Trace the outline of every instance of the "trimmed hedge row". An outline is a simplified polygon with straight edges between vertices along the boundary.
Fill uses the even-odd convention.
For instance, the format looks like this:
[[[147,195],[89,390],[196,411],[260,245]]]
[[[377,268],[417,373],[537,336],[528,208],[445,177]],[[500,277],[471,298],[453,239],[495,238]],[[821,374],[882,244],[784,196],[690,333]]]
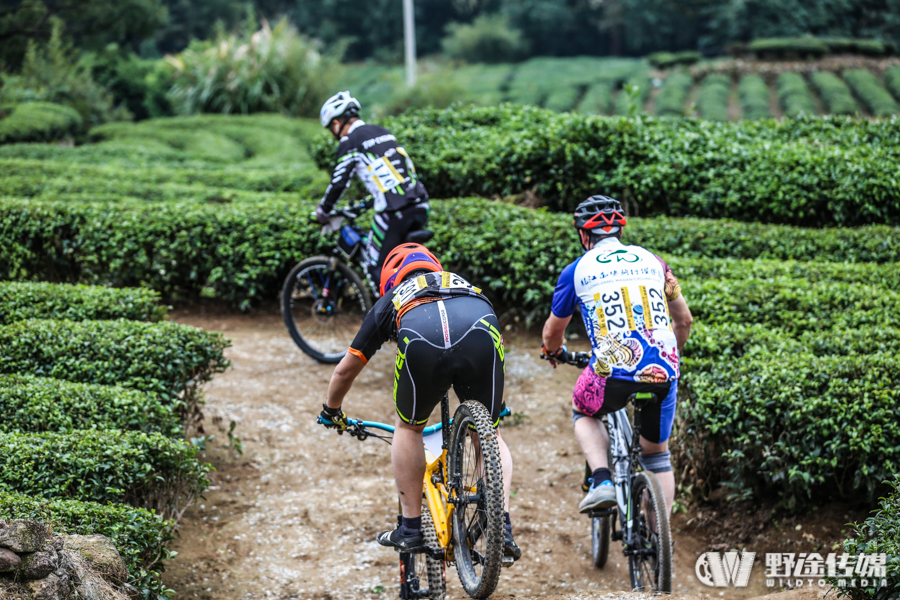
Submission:
[[[223,371],[229,364],[222,353],[228,344],[221,334],[209,332],[169,322],[149,323],[124,320],[79,322],[51,320],[28,320],[0,327],[0,373],[13,374],[20,373],[77,382],[119,386],[157,394],[165,404],[175,407],[185,423],[190,423],[199,415],[198,388],[215,374]]]
[[[850,90],[842,80],[831,72],[824,71],[811,74],[811,81],[818,91],[829,112],[833,114],[837,114],[854,115],[859,113],[859,109],[854,99]]]
[[[853,69],[844,72],[844,78],[873,115],[877,117],[882,117],[900,114],[900,106],[872,72],[861,69]]]
[[[159,292],[142,288],[117,289],[95,286],[21,282],[0,282],[0,325],[36,318],[77,320],[126,319],[157,322],[166,316],[167,308],[159,303]]]
[[[808,58],[819,58],[829,53],[829,46],[821,40],[811,37],[796,37],[794,38],[767,38],[754,40],[747,45],[747,50],[755,55],[760,59]]]
[[[702,59],[701,53],[694,51],[683,51],[678,53],[664,52],[659,52],[653,53],[647,56],[647,61],[653,66],[657,68],[664,69],[680,65],[690,66],[698,62]]]
[[[43,377],[14,374],[0,376],[0,414],[4,415],[0,423],[0,433],[57,432],[94,429],[101,430],[114,429],[161,433],[173,437],[180,437],[183,432],[178,415],[169,407],[162,405],[154,395],[124,388],[105,385],[75,383]]]
[[[884,74],[885,84],[888,89],[893,95],[896,100],[900,103],[900,65],[895,65],[885,70]]]
[[[69,107],[45,102],[22,103],[14,107],[10,115],[0,121],[0,144],[23,142],[46,142],[73,136],[81,130],[82,120],[78,112]]]
[[[666,78],[655,99],[654,105],[656,115],[661,117],[672,116],[684,116],[685,112],[685,104],[688,93],[693,83],[691,76],[685,73],[674,73]]]
[[[731,78],[727,75],[713,73],[705,77],[701,86],[697,102],[697,106],[700,116],[705,119],[724,122],[729,120],[728,108],[731,85]]]
[[[551,209],[569,212],[580,199],[601,192],[628,200],[639,215],[678,214],[813,226],[900,222],[900,185],[894,165],[900,160],[900,120],[872,122],[844,117],[834,117],[718,123],[692,119],[623,118],[550,113],[539,108],[504,106],[488,109],[472,107],[414,111],[383,122],[404,144],[415,148],[417,169],[433,197],[444,198],[467,195],[508,196],[530,190],[547,202]],[[325,169],[333,161],[334,143],[322,136],[315,143],[314,153],[318,164]]]
[[[167,519],[180,517],[181,513],[209,484],[207,477],[210,467],[196,460],[197,448],[179,440],[174,440],[157,433],[106,431],[91,430],[62,433],[0,433],[0,490],[51,498],[101,502],[125,503],[153,511]]]
[[[712,325],[751,323],[781,328],[792,334],[810,330],[821,330],[834,327],[853,328],[864,326],[900,327],[900,294],[880,287],[843,283],[809,283],[804,279],[785,278],[710,280],[689,287],[684,291],[696,320]]]
[[[154,598],[165,589],[155,571],[159,570],[163,562],[173,555],[164,545],[171,539],[174,523],[143,509],[120,504],[103,504],[70,500],[55,500],[15,493],[0,492],[0,519],[8,521],[15,519],[28,519],[52,524],[55,533],[87,535],[99,534],[107,537],[113,542],[125,561],[131,574],[131,583],[140,589],[145,598]]]
[[[785,115],[793,117],[801,115],[815,115],[816,111],[814,98],[807,84],[802,75],[792,72],[784,72],[779,75],[776,86],[778,97]]]
[[[314,204],[273,202],[217,207],[188,204],[169,204],[157,206],[18,202],[0,202],[0,270],[0,278],[45,279],[119,286],[148,286],[172,298],[218,297],[241,309],[276,297],[287,271],[300,259],[328,251],[334,238],[323,238],[306,219]],[[490,200],[456,199],[435,201],[429,226],[437,234],[430,246],[449,267],[485,285],[503,308],[546,310],[560,270],[581,253],[569,216],[522,208]],[[900,262],[900,235],[897,228],[873,225],[857,229],[807,229],[720,220],[629,218],[624,239],[662,254],[689,257],[729,257],[851,262]]]
[[[790,278],[807,281],[811,283],[831,283],[840,282],[864,285],[881,286],[889,290],[900,290],[900,264],[852,263],[817,261],[811,262],[791,260],[746,260],[723,258],[696,258],[675,256],[668,259],[668,263],[684,287],[690,288],[695,282],[700,283],[712,279],[753,279]]]
[[[682,402],[677,462],[680,469],[694,470],[693,480],[708,486],[718,482],[745,496],[775,496],[788,508],[796,508],[819,496],[868,497],[870,501],[879,485],[900,469],[900,427],[895,408],[900,398],[896,377],[900,364],[895,355],[879,354],[864,356],[815,357],[808,355],[780,354],[775,361],[770,355],[759,359],[717,361],[711,369],[686,368],[682,379],[686,402]]]
[[[865,522],[852,525],[855,535],[843,543],[844,552],[851,555],[870,554],[887,554],[886,574],[887,586],[875,588],[849,587],[840,587],[837,578],[832,577],[828,578],[829,583],[836,587],[837,597],[847,597],[853,600],[879,600],[900,597],[900,476],[895,474],[892,481],[888,482],[891,488],[888,495],[880,499],[879,506]]]
[[[738,88],[738,94],[742,111],[742,118],[750,120],[757,120],[771,117],[769,106],[769,91],[765,82],[761,76],[752,74],[743,76],[740,81]]]

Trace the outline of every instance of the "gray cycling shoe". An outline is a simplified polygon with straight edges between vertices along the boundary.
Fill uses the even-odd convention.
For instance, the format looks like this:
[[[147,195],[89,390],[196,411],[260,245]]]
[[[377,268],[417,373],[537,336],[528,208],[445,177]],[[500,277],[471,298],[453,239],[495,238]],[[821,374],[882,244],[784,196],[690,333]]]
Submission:
[[[599,509],[610,508],[616,505],[616,497],[615,486],[610,482],[604,482],[603,484],[591,488],[579,505],[579,512],[586,513]]]

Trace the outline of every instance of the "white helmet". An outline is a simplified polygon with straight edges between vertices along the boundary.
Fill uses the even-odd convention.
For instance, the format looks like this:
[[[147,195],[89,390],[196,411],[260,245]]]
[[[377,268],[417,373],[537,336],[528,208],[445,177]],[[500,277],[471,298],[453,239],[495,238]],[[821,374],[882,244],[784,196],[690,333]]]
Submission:
[[[320,121],[323,127],[327,128],[333,119],[338,118],[349,112],[355,115],[361,107],[358,101],[352,97],[349,91],[345,91],[334,95],[325,102],[320,111]]]

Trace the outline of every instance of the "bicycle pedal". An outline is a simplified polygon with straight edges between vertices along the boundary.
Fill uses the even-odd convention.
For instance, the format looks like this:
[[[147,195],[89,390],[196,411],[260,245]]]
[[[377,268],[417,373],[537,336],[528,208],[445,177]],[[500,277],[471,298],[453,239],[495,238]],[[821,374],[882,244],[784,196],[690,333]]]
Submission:
[[[502,556],[502,567],[504,568],[508,568],[512,566],[516,560],[512,557],[506,556]]]

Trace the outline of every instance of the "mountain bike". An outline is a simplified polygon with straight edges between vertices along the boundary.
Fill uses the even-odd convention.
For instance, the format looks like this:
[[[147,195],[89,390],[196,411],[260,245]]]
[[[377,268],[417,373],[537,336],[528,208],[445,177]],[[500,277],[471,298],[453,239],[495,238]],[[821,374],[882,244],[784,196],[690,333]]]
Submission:
[[[623,554],[628,557],[630,579],[632,590],[668,593],[672,590],[673,559],[672,554],[672,541],[668,511],[662,487],[654,473],[642,470],[640,460],[640,436],[641,408],[661,400],[655,394],[647,393],[631,394],[627,402],[633,406],[633,426],[626,407],[603,417],[609,434],[609,463],[616,489],[617,507],[595,510],[588,514],[591,520],[592,556],[595,566],[602,568],[607,560],[610,540],[622,540]],[[563,362],[584,369],[589,363],[592,354],[587,352],[567,353]],[[591,470],[586,462],[583,488],[587,491]],[[616,529],[616,513],[620,527]]]
[[[379,296],[377,287],[369,275],[364,250],[367,243],[367,236],[355,221],[374,205],[372,198],[368,197],[358,203],[332,212],[328,223],[322,227],[321,235],[339,232],[331,256],[316,256],[305,259],[294,266],[284,281],[281,297],[281,306],[285,324],[293,340],[302,351],[320,363],[335,364],[342,359],[361,325],[364,317],[373,306],[373,299]],[[406,242],[425,243],[434,236],[428,229],[409,232]],[[366,284],[359,274],[360,270],[364,274]],[[310,222],[316,222],[314,217],[310,217]]]
[[[502,566],[511,564],[513,559],[503,557],[504,513],[503,477],[497,438],[488,410],[479,402],[467,401],[460,404],[451,420],[449,416],[449,400],[446,394],[441,403],[441,423],[423,429],[427,465],[423,483],[422,529],[429,549],[420,555],[400,552],[400,598],[405,600],[424,599],[444,600],[446,596],[445,564],[455,563],[462,586],[470,597],[479,599],[489,597],[497,587]],[[394,426],[381,423],[349,419],[350,427],[346,432],[360,441],[373,437],[389,441],[389,437],[374,432],[379,431],[393,433]],[[499,417],[508,416],[511,411],[506,407]],[[319,416],[316,423],[331,424]]]

